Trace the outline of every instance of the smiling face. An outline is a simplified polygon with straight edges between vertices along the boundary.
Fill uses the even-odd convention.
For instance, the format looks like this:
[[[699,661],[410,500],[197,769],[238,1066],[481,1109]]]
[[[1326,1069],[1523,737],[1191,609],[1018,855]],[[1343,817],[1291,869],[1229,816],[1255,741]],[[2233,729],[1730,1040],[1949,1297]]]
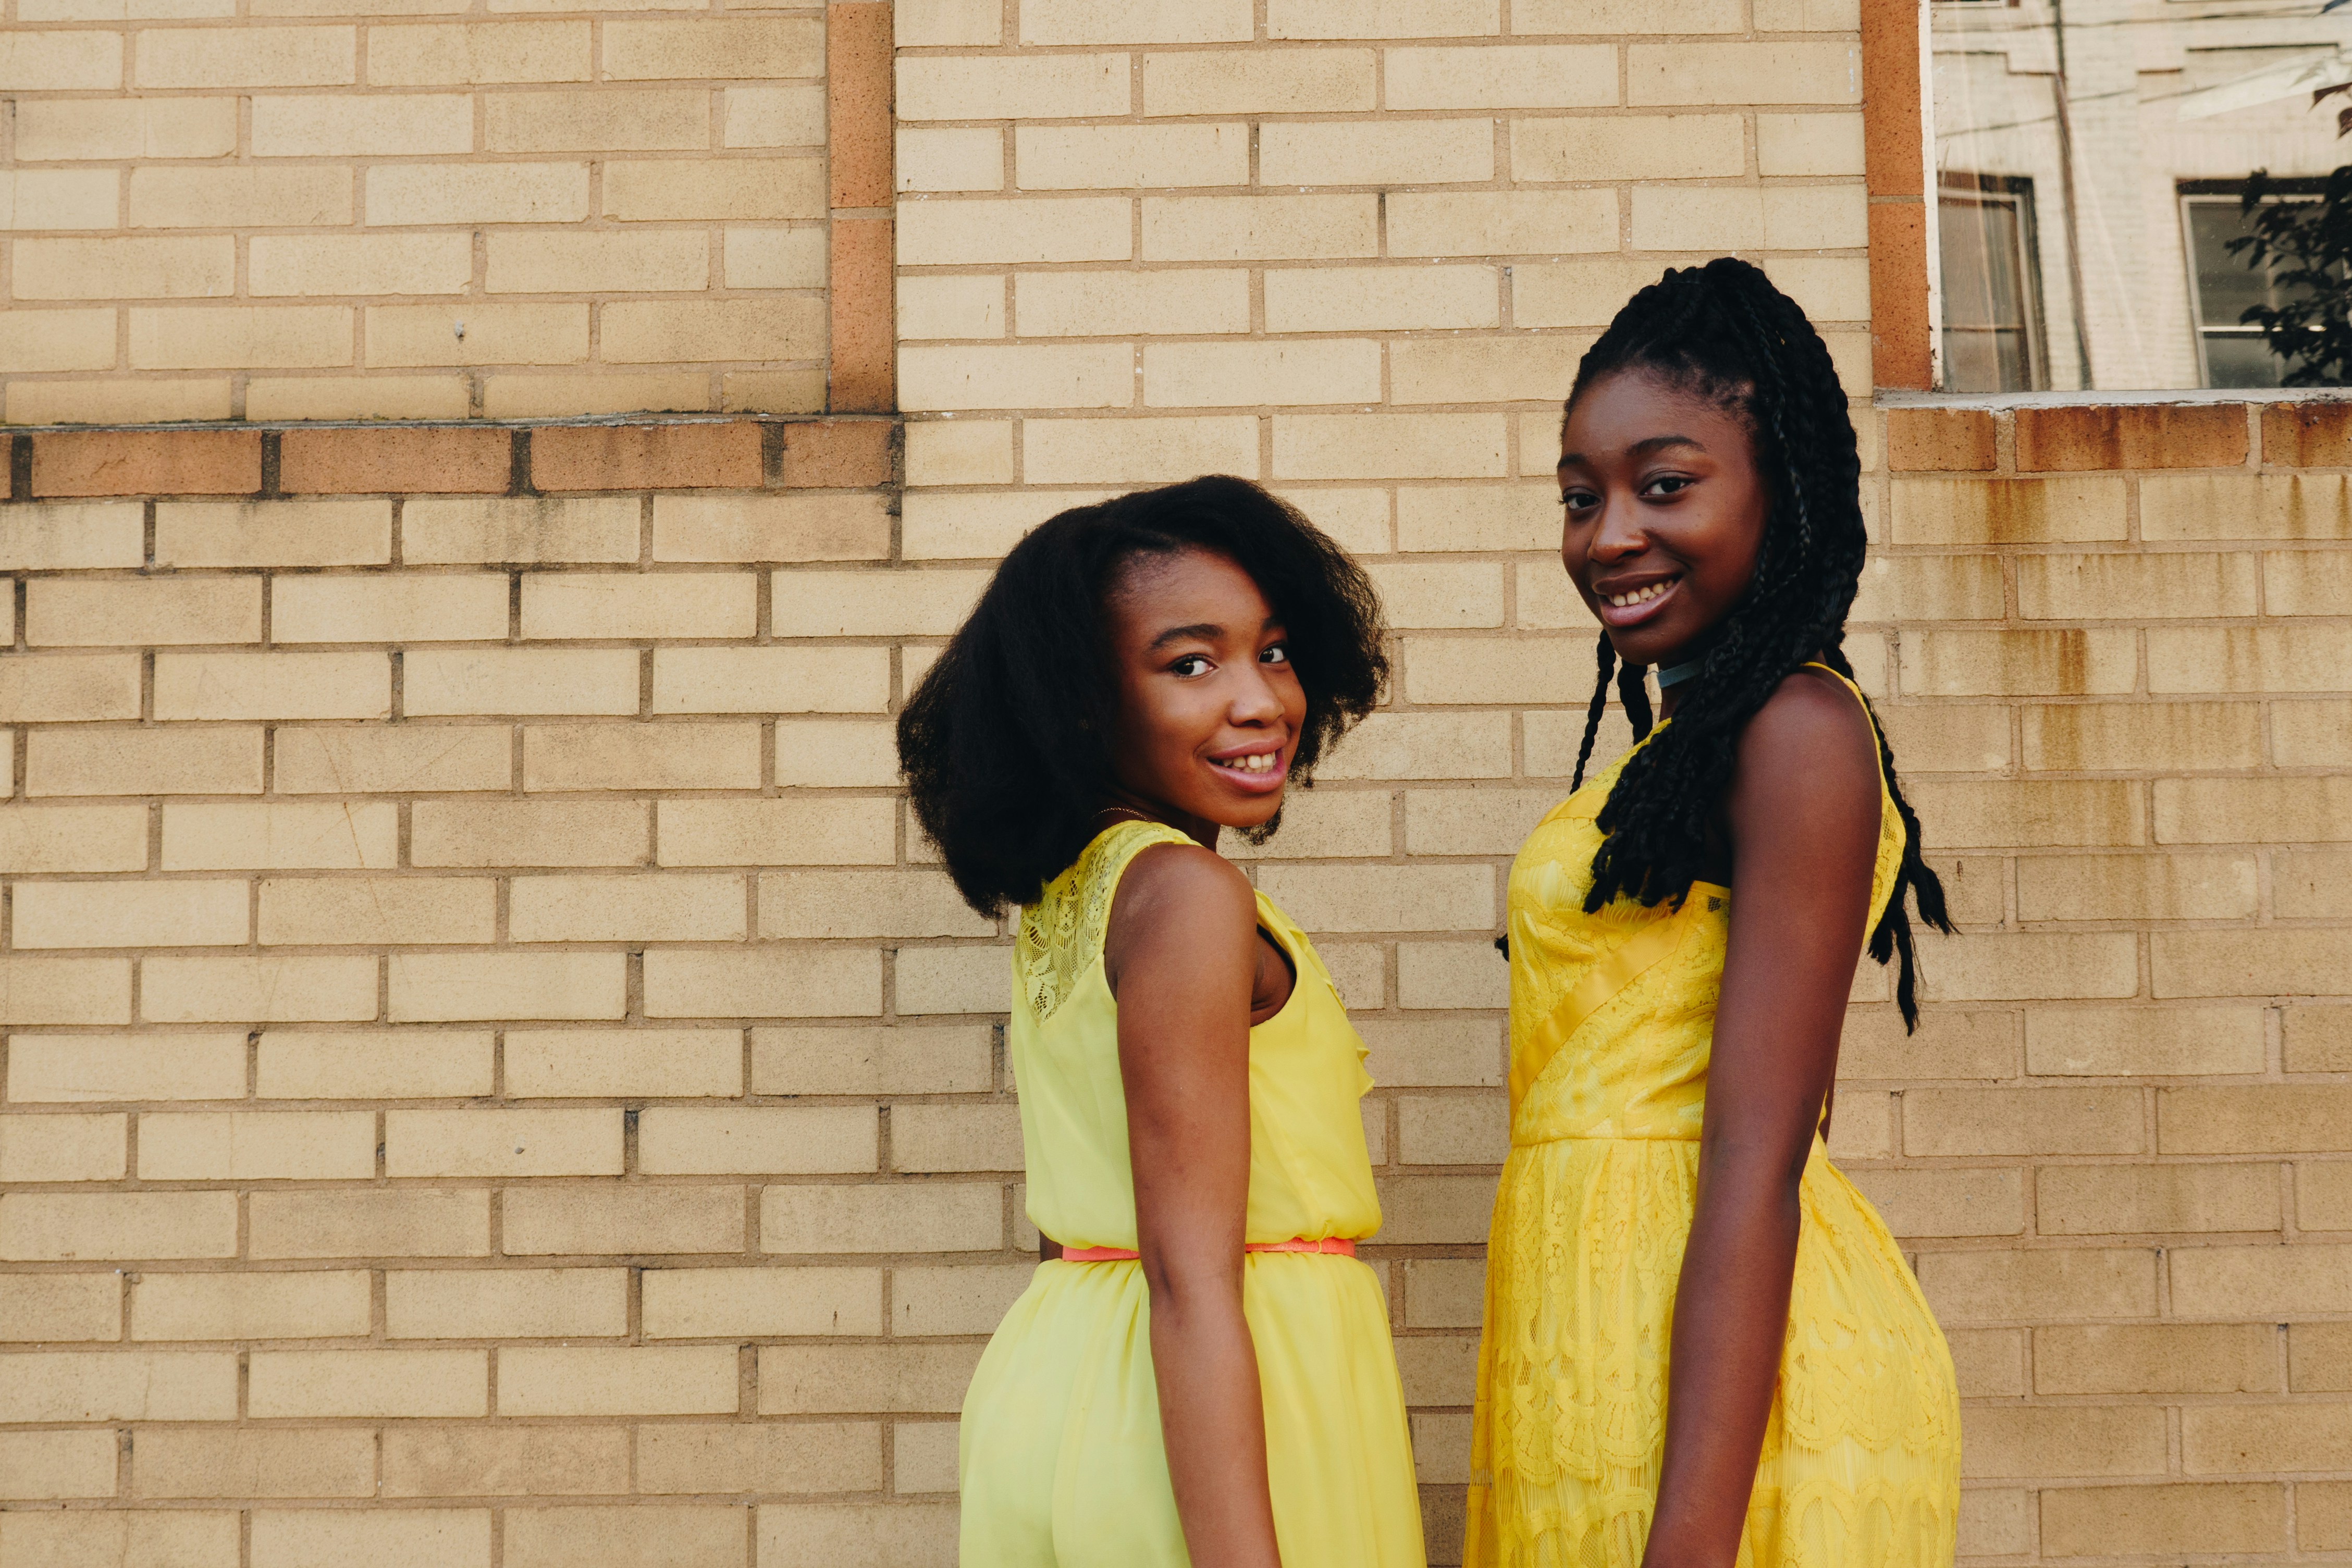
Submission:
[[[1612,373],[1586,390],[1565,423],[1559,475],[1566,510],[1561,554],[1567,571],[1623,661],[1668,666],[1698,655],[1710,632],[1736,605],[1753,578],[1770,503],[1748,430],[1737,417],[1705,397],[1677,388],[1650,371],[1636,369]]]
[[[1187,549],[1171,554],[1138,556],[1127,562],[1107,601],[1106,611],[1120,697],[1111,752],[1119,793],[1162,820],[1213,841],[1214,827],[1255,828],[1277,813],[1307,709],[1307,698],[1289,659],[1285,632],[1253,579],[1228,557],[1205,550]]]

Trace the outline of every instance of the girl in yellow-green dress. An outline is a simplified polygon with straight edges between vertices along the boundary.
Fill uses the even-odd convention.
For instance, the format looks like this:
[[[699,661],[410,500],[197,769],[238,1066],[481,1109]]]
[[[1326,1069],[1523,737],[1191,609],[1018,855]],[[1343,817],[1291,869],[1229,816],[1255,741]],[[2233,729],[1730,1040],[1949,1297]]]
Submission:
[[[990,1343],[967,1395],[961,1430],[961,1568],[1421,1568],[1424,1553],[1402,1391],[1379,1280],[1352,1252],[1381,1223],[1357,1102],[1371,1082],[1331,980],[1302,931],[1213,850],[1223,828],[1261,841],[1276,829],[1285,788],[1376,702],[1387,675],[1377,601],[1362,572],[1298,514],[1244,480],[1208,477],[1061,514],[1019,543],[907,708],[898,739],[915,810],[966,900],[985,914],[1020,906],[1008,1043],[1024,1130],[1028,1207],[1048,1257]]]
[[[1854,436],[1836,370],[1803,313],[1748,263],[1727,259],[1666,276],[1636,296],[1584,357],[1567,406],[1560,460],[1566,570],[1604,630],[1575,791],[1527,838],[1507,879],[1512,1132],[1491,1228],[1465,1553],[1473,1568],[1939,1568],[1954,1557],[1960,1429],[1948,1348],[1895,1240],[1823,1150],[1841,1027],[1858,956],[1900,959],[1896,996],[1907,1025],[1916,1017],[1908,894],[1927,923],[1950,929],[1886,745],[1840,645],[1865,550]],[[1582,775],[1617,660],[1637,746],[1587,783]],[[1656,668],[1666,716],[1654,728],[1643,676]]]

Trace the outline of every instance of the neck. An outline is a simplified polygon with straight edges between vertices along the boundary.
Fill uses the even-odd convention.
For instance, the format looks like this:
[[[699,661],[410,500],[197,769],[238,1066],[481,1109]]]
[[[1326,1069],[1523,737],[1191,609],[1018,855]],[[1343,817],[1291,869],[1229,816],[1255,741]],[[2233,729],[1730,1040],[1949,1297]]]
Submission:
[[[1161,823],[1186,834],[1205,848],[1215,850],[1221,829],[1218,823],[1174,809],[1119,786],[1111,788],[1095,819],[1097,832],[1123,820],[1147,821]]]

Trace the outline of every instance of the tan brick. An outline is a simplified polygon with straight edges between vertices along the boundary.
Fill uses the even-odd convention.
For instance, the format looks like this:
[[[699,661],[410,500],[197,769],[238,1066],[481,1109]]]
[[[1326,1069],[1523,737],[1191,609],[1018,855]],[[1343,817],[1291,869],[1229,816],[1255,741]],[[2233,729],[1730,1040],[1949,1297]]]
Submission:
[[[175,1430],[164,1427],[141,1435],[134,1474],[135,1495],[157,1499],[233,1497],[274,1498],[368,1497],[374,1492],[375,1440],[372,1432],[350,1429],[269,1430]]]
[[[1133,399],[1132,350],[1125,346],[1024,346],[902,349],[901,361],[907,406],[918,410],[960,410],[1017,407],[1105,408],[1127,406]]]
[[[135,72],[138,85],[144,89],[183,89],[352,85],[355,80],[356,30],[349,26],[289,26],[254,31],[225,28],[142,30],[138,36]],[[68,35],[94,39],[100,35]]]
[[[2173,1009],[2032,1009],[2026,1015],[2027,1071],[2038,1075],[2182,1075],[2261,1072],[2264,1062],[2263,1021],[2261,1010],[2251,1007]]]
[[[311,1259],[398,1257],[479,1257],[488,1255],[489,1243],[489,1195],[486,1190],[439,1191],[410,1188],[373,1191],[335,1190],[257,1193],[249,1198],[250,1255],[256,1258]]]
[[[590,328],[587,304],[488,304],[474,302],[461,305],[372,306],[365,310],[366,363],[372,366],[410,367],[574,363],[587,359]]]
[[[1491,478],[1503,476],[1507,425],[1501,415],[1423,413],[1420,414],[1278,415],[1274,418],[1274,472],[1286,479],[1412,478]],[[1406,549],[1407,509],[1400,504],[1400,541]]]
[[[835,1174],[870,1172],[877,1168],[878,1136],[877,1118],[870,1108],[847,1106],[744,1109],[655,1108],[640,1113],[638,1166],[652,1175],[701,1175],[741,1173]]]
[[[1903,641],[1901,675],[1906,695],[1939,696],[2109,695],[2131,692],[2137,679],[2137,653],[2130,630],[1927,631]]]
[[[855,1269],[726,1269],[647,1270],[643,1276],[645,1331],[652,1338],[737,1338],[808,1335],[879,1334],[882,1331],[880,1270]],[[696,1486],[673,1489],[705,1492],[718,1488]]]
[[[0,719],[18,721],[81,721],[136,718],[139,715],[139,661],[135,654],[16,656],[0,667]]]
[[[234,1099],[245,1096],[246,1042],[242,1034],[131,1036],[87,1034],[58,1036],[16,1033],[12,1037],[6,1093],[12,1102],[89,1103],[111,1101]],[[127,974],[119,1007],[128,1020]]]
[[[656,560],[706,562],[877,560],[888,553],[889,523],[883,497],[856,492],[815,492],[794,497],[659,496],[655,498],[652,545]]]
[[[825,90],[817,83],[768,87],[731,88],[724,92],[725,144],[730,147],[815,147],[824,144]]]
[[[2315,1231],[2352,1231],[2352,1165],[2342,1162],[2301,1162],[2294,1167],[2296,1223],[2302,1229]]]
[[[617,1269],[501,1269],[391,1270],[385,1274],[385,1331],[392,1339],[615,1337],[627,1332],[626,1271]]]
[[[127,581],[39,579],[26,583],[26,639],[29,645],[129,645],[258,642],[261,634],[261,584],[253,579],[197,579]]]
[[[119,1114],[52,1113],[37,1115],[16,1114],[0,1126],[0,1182],[119,1181],[127,1174],[125,1154],[127,1118]]]
[[[1115,116],[1130,112],[1129,57],[1119,53],[996,57],[909,57],[898,61],[896,111],[901,119],[915,121]]]
[[[131,1338],[143,1341],[208,1340],[265,1340],[367,1335],[370,1322],[370,1275],[363,1270],[231,1274],[147,1273],[132,1285]]]
[[[1996,427],[1993,414],[1980,409],[1889,409],[1887,423],[1888,466],[1896,471],[1986,471],[1996,467]],[[1780,126],[1811,124],[1811,117],[1770,117]]]
[[[584,21],[450,23],[370,27],[367,37],[367,77],[372,86],[470,85],[498,82],[547,82],[587,80],[591,73],[592,27]]]
[[[769,1345],[759,1348],[760,1411],[762,1415],[950,1412],[959,1408],[980,1346],[966,1344],[887,1344],[816,1347]]]
[[[121,1286],[119,1277],[110,1272],[19,1274],[0,1281],[0,1342],[37,1342],[112,1341],[120,1338],[121,1326]]]
[[[2211,555],[2170,552],[2147,555],[2028,555],[2017,559],[2021,612],[2027,618],[2073,620],[2088,618],[2147,620],[2168,617],[2243,616],[2255,612],[2254,559],[2245,554]]]
[[[247,884],[240,881],[170,881],[139,883],[18,883],[14,890],[12,944],[19,948],[162,946],[241,945],[248,938]]]
[[[504,1065],[506,1092],[509,1097],[586,1097],[733,1096],[742,1092],[743,1047],[740,1030],[509,1030],[506,1038]]]
[[[307,728],[281,727],[274,730],[273,786],[279,793],[359,793],[419,790],[457,791],[508,789],[511,778],[510,731],[503,727],[404,725],[397,728]]]
[[[761,1505],[757,1511],[757,1550],[762,1568],[831,1568],[835,1565],[890,1563],[943,1559],[952,1550],[958,1527],[957,1511],[951,1504],[899,1502],[885,1506],[851,1503]]]
[[[731,158],[709,162],[617,161],[604,165],[603,208],[605,216],[625,221],[779,221],[824,215],[821,164],[812,158],[770,159]],[[797,321],[810,301],[776,301],[780,317]]]
[[[2352,628],[2334,625],[2289,624],[2229,628],[2151,628],[2147,634],[2149,689],[2154,692],[2252,691],[2284,693],[2332,690],[2324,671],[2352,658]]]
[[[408,564],[502,563],[517,565],[636,561],[641,505],[634,497],[594,497],[569,499],[549,497],[420,499],[405,504],[402,522],[402,557]]]
[[[1636,106],[1709,103],[1851,104],[1860,101],[1861,92],[1856,45],[1840,42],[1632,44],[1626,50],[1627,102]]]
[[[1003,13],[985,0],[905,0],[895,18],[896,41],[902,47],[974,45],[992,46],[1001,42]]]
[[[738,1378],[734,1346],[701,1348],[502,1348],[499,1354],[499,1413],[511,1416],[678,1415],[730,1413],[739,1408]]]
[[[994,1250],[1003,1245],[1000,1186],[982,1182],[852,1186],[769,1186],[761,1192],[760,1248],[770,1254]]]
[[[120,299],[218,298],[235,294],[235,240],[228,235],[193,238],[152,237],[25,239],[15,243],[11,293],[18,299]]]
[[[2165,1154],[2242,1154],[2340,1150],[2352,1145],[2352,1125],[2344,1119],[2352,1106],[2352,1086],[2299,1083],[2212,1087],[2179,1087],[2163,1090],[2158,1096],[2158,1146]]]
[[[2279,1388],[2277,1331],[2269,1324],[2169,1324],[2057,1326],[2033,1330],[2035,1392],[2047,1395],[2276,1392]]]
[[[0,867],[19,873],[127,871],[142,870],[146,861],[143,824],[133,820],[144,815],[137,806],[0,806]],[[68,901],[81,895],[104,899],[106,894],[79,895],[69,893],[58,895]],[[46,894],[36,894],[36,900],[50,897]]]
[[[2285,767],[2322,767],[2352,765],[2352,702],[2298,702],[2272,704],[2273,761]]]
[[[2346,1454],[2352,1454],[2352,1406],[2299,1404],[2291,1425],[2279,1419],[2277,1410],[2246,1406],[2217,1406],[2185,1409],[2182,1417],[2183,1468],[2190,1474],[2232,1474],[2339,1469]]]
[[[373,225],[434,225],[488,223],[576,223],[588,216],[590,183],[588,164],[535,162],[516,163],[381,165],[368,171],[365,221]],[[341,222],[350,220],[347,193]],[[294,171],[263,171],[282,175]]]
[[[1584,345],[1577,339],[1531,339],[1522,338],[1441,340],[1397,342],[1390,349],[1391,401],[1401,403],[1511,402],[1551,398],[1572,381],[1574,365]]]
[[[1968,935],[1940,944],[1923,989],[1937,1000],[2007,1000],[2128,997],[2137,992],[2137,943],[2126,934],[2036,934]]]
[[[542,1496],[621,1493],[627,1490],[629,1434],[623,1428],[509,1427],[482,1428],[393,1427],[382,1436],[383,1495],[389,1498],[478,1496]]]
[[[1368,1063],[1377,1082],[1385,1086],[1498,1086],[1503,1081],[1503,1031],[1498,1019],[1475,1018],[1436,1020],[1365,1019],[1358,1028],[1370,1052]]]
[[[1066,419],[1027,421],[1024,427],[1024,468],[1032,484],[1124,483],[1172,480],[1180,476],[1247,468],[1255,460],[1257,421],[1245,417],[1091,420]]]
[[[128,313],[130,363],[138,369],[289,368],[348,365],[352,362],[352,312],[339,306],[280,306],[258,308],[131,308]]]
[[[1861,115],[1816,113],[1795,115],[1759,114],[1757,120],[1759,172],[1764,175],[1816,176],[1856,175],[1864,172],[1864,123]],[[1990,462],[1971,466],[1992,466]]]
[[[391,663],[382,652],[333,653],[185,653],[160,654],[154,661],[153,715],[157,719],[388,718],[391,703]]]
[[[488,1354],[481,1350],[366,1350],[256,1351],[250,1354],[249,1413],[257,1417],[386,1416],[480,1416],[488,1414]]]
[[[1880,557],[1865,564],[1851,618],[1859,622],[1903,622],[2001,619],[2005,612],[2000,559],[1989,555]]]
[[[484,147],[491,152],[547,152],[582,151],[702,150],[710,143],[710,98],[707,92],[688,89],[602,89],[484,94]]]
[[[131,1022],[128,963],[122,959],[18,958],[0,961],[0,1021],[11,1024],[121,1025]]]
[[[2289,1385],[2297,1392],[2343,1392],[2352,1388],[2352,1358],[2345,1354],[2352,1344],[2352,1331],[2341,1322],[2296,1323],[2288,1327]]]
[[[388,1031],[308,1033],[290,1030],[265,1031],[257,1052],[256,1092],[262,1099],[317,1099],[444,1098],[488,1094],[492,1081],[491,1038],[487,1032]]]
[[[2281,1021],[2286,1071],[2345,1071],[2340,1064],[2352,1059],[2352,1008],[2304,1006],[2285,1009]]]
[[[898,283],[898,327],[901,340],[950,339],[996,339],[1005,336],[1005,290],[1003,277],[994,275],[902,277]]]
[[[2022,920],[2150,920],[2252,918],[2257,906],[2256,865],[2251,855],[2179,853],[2151,856],[2033,856],[2018,862],[2018,910]]]
[[[666,647],[654,651],[652,712],[657,714],[882,712],[889,701],[889,662],[887,649],[765,647],[749,648]]]
[[[2037,1176],[2038,1228],[2044,1235],[2275,1230],[2280,1225],[2279,1182],[2274,1166],[2232,1164],[2210,1166],[2096,1166],[2045,1167]]]
[[[601,308],[600,350],[604,359],[615,362],[657,362],[729,359],[782,360],[821,357],[825,344],[823,307],[816,298],[772,298],[607,303]]]
[[[1855,1173],[1855,1181],[1897,1237],[1956,1237],[2017,1236],[2027,1228],[2021,1172],[2011,1169],[1885,1169]]]
[[[20,100],[16,132],[18,156],[27,161],[112,160],[143,162],[161,159],[222,157],[236,151],[237,110],[236,99],[150,98],[105,99],[65,99]]]
[[[816,948],[780,947],[738,952],[665,948],[646,953],[644,962],[646,1016],[652,1018],[684,1018],[877,1016],[881,1012],[879,953],[872,948]]]
[[[530,574],[522,580],[521,632],[525,638],[654,639],[667,637],[749,637],[754,631],[756,578],[748,573],[687,572],[642,575],[625,573]]]
[[[160,566],[230,568],[381,565],[389,559],[392,505],[384,500],[274,501],[160,503],[155,511],[155,562]]]
[[[108,228],[115,224],[118,207],[118,182],[113,171],[59,171],[12,172],[0,184],[0,226],[16,230]]]
[[[464,94],[397,94],[356,96],[345,93],[330,95],[264,96],[251,99],[250,144],[255,156],[369,156],[467,153],[474,151],[474,99]]]
[[[389,1019],[396,1023],[510,1019],[579,1019],[619,1018],[624,1015],[626,960],[624,954],[561,951],[545,953],[395,954],[388,960]]]
[[[742,1187],[628,1186],[601,1187],[576,1186],[520,1187],[504,1194],[504,1249],[509,1256],[634,1253],[741,1252],[745,1246],[745,1201]]]
[[[796,872],[763,874],[759,880],[760,935],[765,937],[805,938],[961,936],[993,936],[996,925],[966,908],[945,875],[933,872]]]
[[[385,1113],[385,1170],[392,1177],[446,1176],[618,1176],[623,1168],[621,1117],[604,1110],[555,1110],[541,1111],[470,1109],[454,1111],[397,1110]]]
[[[26,1260],[68,1260],[82,1257],[118,1260],[230,1257],[236,1250],[235,1194],[225,1192],[140,1192],[96,1194],[16,1194],[0,1199],[0,1258]]]
[[[1898,544],[1989,544],[2121,540],[2125,538],[2125,487],[2120,480],[2107,477],[2040,480],[1921,478],[1896,478],[1890,487],[1892,541]]]
[[[2157,1314],[2157,1254],[2143,1248],[1922,1252],[1919,1259],[1920,1281],[1940,1321],[1962,1323],[2053,1318],[2153,1319]]]
[[[801,17],[767,19],[745,17],[716,21],[614,21],[604,25],[604,76],[614,80],[725,77],[753,78],[812,78],[824,74],[824,25],[819,19]]]
[[[743,883],[734,876],[633,876],[625,877],[532,877],[517,879],[511,890],[510,936],[515,941],[741,940],[747,925]]]
[[[488,1511],[371,1510],[352,1511],[254,1511],[251,1529],[251,1559],[254,1568],[296,1568],[296,1564],[366,1563],[390,1568],[421,1568],[426,1563],[454,1568],[487,1568],[491,1560],[491,1516]]]
[[[143,505],[136,503],[19,504],[0,507],[0,569],[36,570],[140,567],[143,559]]]
[[[1969,1479],[2000,1477],[2161,1475],[2166,1469],[2165,1412],[2152,1406],[2074,1406],[2052,1407],[1979,1407],[1973,1411],[1963,1475]]]
[[[86,309],[15,310],[0,319],[0,361],[24,371],[110,369],[116,364],[114,309]],[[19,392],[27,386],[37,387],[42,383],[19,383]]]
[[[1378,200],[1370,194],[1144,197],[1141,202],[1142,255],[1154,261],[1226,261],[1276,259],[1315,259],[1369,256],[1378,254]]]
[[[2294,474],[2250,476],[2226,475],[2149,476],[2140,483],[2142,536],[2151,541],[2221,538],[2326,539],[2352,537],[2352,497],[2341,474]]]
[[[410,376],[357,374],[345,376],[254,377],[247,382],[247,418],[253,420],[454,420],[467,417],[470,404],[466,379],[457,374]]]
[[[2252,704],[2164,702],[2021,706],[2025,767],[2036,770],[2185,770],[2261,766],[2262,722]]]
[[[891,1320],[894,1333],[902,1336],[991,1333],[1034,1276],[1034,1268],[1026,1264],[1012,1265],[970,1262],[935,1267],[899,1268],[893,1271]]]
[[[2158,933],[2150,939],[2154,994],[2159,998],[2282,994],[2341,995],[2352,987],[2352,977],[2342,966],[2342,933],[2327,929],[2275,929]]]
[[[1741,31],[1746,24],[1736,0],[1514,0],[1512,31],[1522,34],[1611,34],[1649,32],[1696,34]],[[1759,27],[1769,26],[1759,14]]]
[[[199,1022],[355,1021],[376,1017],[376,960],[373,957],[264,956],[147,957],[142,964],[142,1010],[148,1022]]]
[[[2283,851],[2273,854],[2273,903],[2277,915],[2286,918],[2316,918],[2341,917],[2352,912],[2352,850]]]
[[[2334,1312],[2352,1278],[2352,1247],[2307,1245],[2174,1248],[2168,1255],[2171,1279],[2172,1312],[2183,1317],[2277,1318]]]
[[[508,617],[508,580],[501,573],[410,574],[361,577],[287,577],[272,585],[271,637],[277,643],[404,643],[432,641],[504,640]]]
[[[988,1029],[971,1026],[921,1028],[902,1025],[885,1028],[762,1028],[751,1032],[751,1092],[765,1094],[873,1094],[972,1092],[991,1088]]]
[[[261,884],[257,940],[264,945],[489,943],[495,936],[495,883],[481,879],[371,878],[267,879]]]
[[[413,650],[404,658],[404,707],[406,714],[425,716],[490,714],[632,715],[637,711],[639,654],[633,649],[567,650],[504,647]]]
[[[0,1518],[0,1547],[31,1568],[71,1568],[96,1561],[143,1567],[184,1564],[188,1568],[236,1568],[239,1562],[239,1516],[236,1511],[194,1510],[128,1511],[88,1511],[13,1512]]]
[[[2296,552],[2265,552],[2261,559],[2264,609],[2272,615],[2323,615],[2339,613],[2341,606],[2352,597],[2352,559],[2338,553]]]
[[[2282,1550],[2285,1544],[2284,1488],[2276,1485],[2174,1484],[2057,1489],[2042,1491],[2040,1536],[2042,1552],[2054,1558],[2145,1553],[2258,1552]]]
[[[113,1498],[118,1487],[117,1437],[110,1430],[0,1433],[0,1494],[12,1500],[50,1500],[78,1498]],[[150,1434],[152,1439],[162,1438],[165,1428]]]
[[[901,204],[897,218],[898,258],[901,266],[1043,263],[1128,260],[1131,253],[1131,202],[1120,197],[1081,197]]]
[[[26,1354],[0,1359],[0,1410],[10,1422],[79,1422],[121,1420],[153,1422],[232,1419],[236,1414],[236,1357],[218,1353],[117,1352]]]
[[[1617,200],[1614,191],[1425,193],[1391,195],[1387,204],[1388,243],[1391,255],[1433,256],[1580,252],[1614,248],[1619,225]]]
[[[644,1426],[636,1430],[637,1490],[650,1493],[778,1493],[873,1490],[881,1484],[881,1427],[871,1423],[736,1423],[717,1424],[671,1423]]]
[[[1024,190],[1132,190],[1139,187],[1237,186],[1250,183],[1247,128],[1231,123],[1168,125],[1135,124],[1076,127],[1023,125],[1015,130],[1017,185]],[[992,177],[1001,169],[1001,154],[992,151]],[[1319,183],[1351,183],[1355,181],[1324,177]]]

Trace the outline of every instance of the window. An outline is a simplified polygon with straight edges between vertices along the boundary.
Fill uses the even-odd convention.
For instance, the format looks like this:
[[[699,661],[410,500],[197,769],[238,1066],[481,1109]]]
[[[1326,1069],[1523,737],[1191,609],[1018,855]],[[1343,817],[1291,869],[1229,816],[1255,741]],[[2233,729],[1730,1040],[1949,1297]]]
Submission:
[[[2200,356],[2200,385],[2221,388],[2278,387],[2287,363],[2266,345],[2256,327],[2240,324],[2242,313],[2251,306],[2282,304],[2289,296],[2273,280],[2268,268],[2254,270],[2227,250],[2228,243],[2251,232],[2243,219],[2240,196],[2233,191],[2213,189],[2209,183],[2183,185],[2180,197]]]
[[[1938,195],[1938,229],[1942,297],[1942,350],[1946,389],[1965,392],[2034,391],[2049,385],[2044,360],[2032,180],[2024,177],[1946,173]]]

